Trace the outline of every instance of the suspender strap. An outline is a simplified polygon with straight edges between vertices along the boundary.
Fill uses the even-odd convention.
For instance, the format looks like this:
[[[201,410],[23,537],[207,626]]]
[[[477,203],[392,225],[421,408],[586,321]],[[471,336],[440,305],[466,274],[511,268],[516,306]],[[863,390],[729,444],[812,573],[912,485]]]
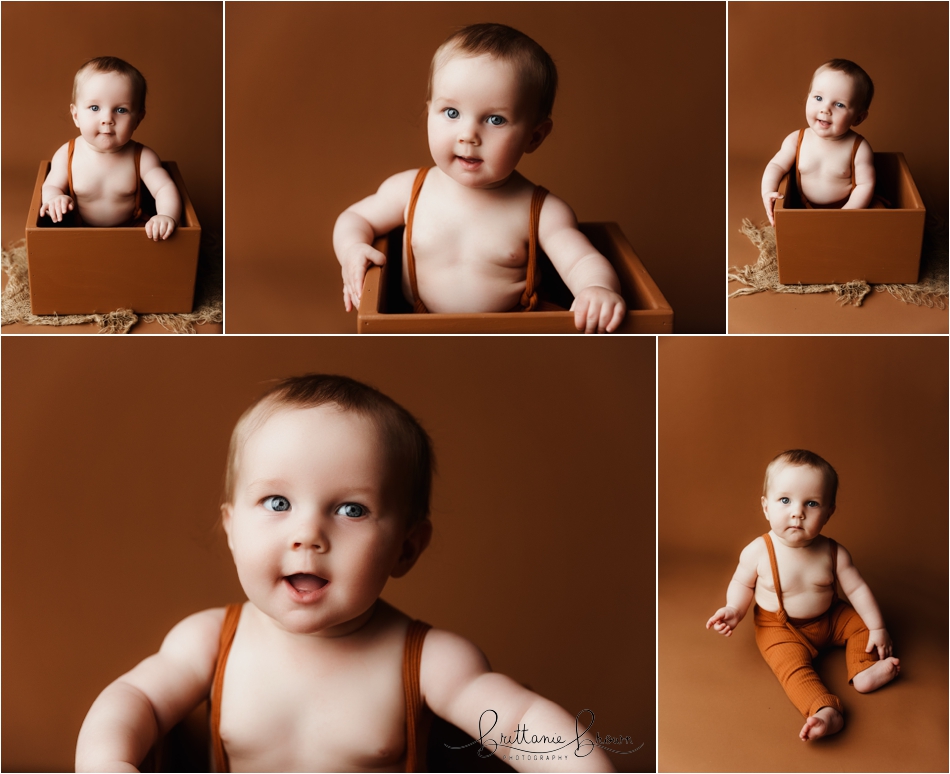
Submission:
[[[538,290],[540,278],[537,262],[538,239],[540,215],[544,201],[548,193],[547,189],[537,185],[532,196],[530,214],[529,248],[526,284],[521,300],[521,305],[525,311],[532,311],[538,306]]]
[[[210,718],[212,749],[214,771],[221,772],[230,772],[228,757],[223,745],[220,734],[220,723],[221,703],[226,662],[235,634],[242,611],[243,604],[229,604],[227,608],[219,642],[219,652],[212,685],[210,709]]]
[[[414,256],[412,249],[412,227],[416,205],[421,189],[429,168],[421,168],[418,173],[413,183],[406,220],[405,237],[405,257],[407,264],[410,287],[413,303],[413,312],[426,314],[427,310],[419,295],[417,284]]]
[[[819,654],[817,650],[801,633],[797,628],[788,621],[788,617],[784,607],[779,575],[774,547],[771,540],[770,535],[767,533],[763,536],[765,541],[769,556],[773,578],[773,582],[778,600],[779,606],[778,615],[781,621],[808,650],[813,659]]]
[[[403,676],[406,707],[407,738],[406,745],[406,772],[424,771],[425,760],[420,761],[421,723],[424,706],[420,686],[420,675],[421,657],[425,637],[431,626],[418,620],[412,620],[409,624],[406,637],[403,665]]]

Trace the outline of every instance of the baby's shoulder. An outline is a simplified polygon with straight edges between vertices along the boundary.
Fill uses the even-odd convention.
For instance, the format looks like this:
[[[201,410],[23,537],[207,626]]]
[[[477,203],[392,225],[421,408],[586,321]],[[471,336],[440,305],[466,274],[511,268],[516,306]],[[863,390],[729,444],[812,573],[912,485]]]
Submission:
[[[404,196],[408,199],[413,185],[420,171],[419,167],[394,174],[383,181],[379,188],[378,193],[386,195],[394,195]]]
[[[750,566],[757,566],[760,560],[768,557],[768,551],[764,536],[759,536],[742,549],[740,556],[740,563]]]
[[[207,668],[210,663],[211,669],[217,659],[221,632],[225,621],[226,608],[208,609],[188,616],[174,626],[167,634],[160,649],[161,653],[177,660],[186,661],[198,668]]]
[[[486,656],[476,645],[464,637],[444,629],[430,629],[426,635],[421,656],[420,679],[423,694],[431,701],[441,694],[453,695],[462,687],[478,676],[492,671]]]

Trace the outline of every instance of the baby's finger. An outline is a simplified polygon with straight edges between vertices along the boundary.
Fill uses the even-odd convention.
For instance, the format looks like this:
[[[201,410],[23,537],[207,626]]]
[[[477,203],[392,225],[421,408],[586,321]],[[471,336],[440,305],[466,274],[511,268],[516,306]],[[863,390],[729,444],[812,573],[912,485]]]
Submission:
[[[348,312],[352,311],[353,305],[350,294],[348,289],[345,285],[343,291],[345,311]]]
[[[606,327],[606,332],[611,333],[618,329],[624,318],[625,314],[625,304],[617,303],[614,307],[612,316]]]

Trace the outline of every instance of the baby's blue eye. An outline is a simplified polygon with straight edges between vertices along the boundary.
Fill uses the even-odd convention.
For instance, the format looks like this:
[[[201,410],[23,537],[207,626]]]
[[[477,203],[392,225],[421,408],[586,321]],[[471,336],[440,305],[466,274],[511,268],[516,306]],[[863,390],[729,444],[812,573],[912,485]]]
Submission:
[[[290,509],[290,503],[288,499],[282,496],[271,496],[264,499],[263,504],[265,509],[275,512],[282,512]]]
[[[460,114],[458,110],[454,108],[447,108],[442,112],[450,119],[454,119],[459,118]]]
[[[843,103],[839,102],[834,104],[836,105],[835,106],[839,108],[845,108],[845,106]]]
[[[813,98],[817,101],[820,102],[822,101],[822,97],[817,95]]]
[[[788,497],[782,497],[781,499],[780,497],[780,502],[787,505],[790,501]]]
[[[94,112],[98,112],[100,108],[96,105],[94,105],[89,107],[89,109]]]
[[[811,500],[805,504],[809,507],[820,507],[819,503],[817,501]]]
[[[367,512],[363,506],[353,503],[347,503],[342,505],[337,509],[336,513],[350,518],[358,518]]]
[[[127,108],[121,107],[116,109],[116,112],[122,114],[129,112]]]
[[[493,115],[488,118],[489,123],[494,126],[499,126],[503,125],[507,122],[505,118],[501,116],[497,115]]]

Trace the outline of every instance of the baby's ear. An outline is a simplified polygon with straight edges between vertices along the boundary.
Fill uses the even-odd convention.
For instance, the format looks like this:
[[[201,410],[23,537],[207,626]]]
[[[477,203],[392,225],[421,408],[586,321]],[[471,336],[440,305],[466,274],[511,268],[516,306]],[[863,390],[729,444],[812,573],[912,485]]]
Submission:
[[[868,115],[868,111],[866,110],[860,113],[852,124],[852,126],[856,126],[862,123],[866,119]]]
[[[427,518],[410,529],[404,539],[400,556],[391,572],[392,577],[403,577],[414,565],[431,540],[432,530],[431,521]]]
[[[229,549],[233,550],[231,538],[231,504],[221,504],[221,522],[227,537],[227,541]]]
[[[768,518],[768,502],[766,497],[762,495],[761,500],[761,504],[763,512],[766,518]]]
[[[549,135],[553,128],[553,120],[549,118],[541,122],[533,131],[524,153],[532,153],[542,144],[545,138]]]
[[[135,128],[137,129],[140,124],[144,119],[146,115],[146,111],[142,109],[136,116],[136,121]]]
[[[74,104],[70,104],[70,113],[75,125],[78,127],[79,126],[78,121],[78,108]]]

